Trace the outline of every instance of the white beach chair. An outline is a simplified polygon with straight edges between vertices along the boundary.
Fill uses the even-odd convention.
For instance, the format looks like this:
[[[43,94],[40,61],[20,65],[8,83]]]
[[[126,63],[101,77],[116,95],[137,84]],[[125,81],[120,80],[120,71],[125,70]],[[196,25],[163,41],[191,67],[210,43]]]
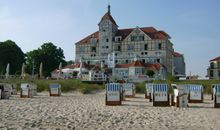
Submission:
[[[16,84],[12,84],[12,90],[11,94],[13,95],[17,95],[17,90],[16,86],[17,88]]]
[[[167,84],[153,84],[153,106],[168,106],[170,105],[169,100],[169,96],[168,89],[169,89]]]
[[[174,94],[173,99],[172,106],[181,107],[188,107],[188,103],[189,91],[189,86],[187,85],[176,85],[176,89],[174,89]]]
[[[151,103],[153,99],[153,83],[146,83],[145,86],[145,97],[147,100],[148,98]]]
[[[215,98],[216,87],[215,89],[216,85],[219,85],[217,84],[213,84],[211,90],[211,95],[212,93],[211,98],[211,100],[214,100]]]
[[[2,83],[0,85],[1,94],[0,99],[9,99],[9,98],[11,95],[10,90],[10,86],[8,84]]]
[[[214,87],[215,89],[214,98],[215,96],[214,101],[214,107],[216,108],[220,108],[220,84],[215,84]]]
[[[52,83],[54,84],[50,84],[49,87],[49,92],[50,96],[61,96],[61,85],[60,84]]]
[[[132,83],[123,83],[122,85],[125,92],[124,91],[125,97],[135,97],[135,85]]]
[[[33,92],[31,86],[32,88],[31,84],[27,83],[21,83],[20,97],[23,98],[33,98]]]
[[[123,93],[122,90],[122,85],[119,83],[108,83],[110,84],[106,84],[106,105],[121,105],[122,103],[123,94],[121,93]]]
[[[189,87],[190,85],[189,96],[189,103],[203,103],[203,86],[201,85],[196,85],[190,84]]]

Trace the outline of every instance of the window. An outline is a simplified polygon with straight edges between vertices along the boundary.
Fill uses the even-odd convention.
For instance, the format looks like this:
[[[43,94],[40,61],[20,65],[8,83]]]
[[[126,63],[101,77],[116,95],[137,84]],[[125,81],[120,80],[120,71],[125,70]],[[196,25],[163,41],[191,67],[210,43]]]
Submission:
[[[145,52],[145,55],[149,54],[147,53],[149,52]]]
[[[115,63],[118,63],[118,60],[115,60]]]
[[[137,36],[131,36],[131,41],[137,41]]]
[[[87,62],[89,66],[90,62],[90,61]]]
[[[213,77],[213,70],[210,70],[210,77]]]
[[[162,48],[162,44],[160,42],[158,45],[158,49],[161,50]]]
[[[144,46],[144,50],[148,50],[148,44],[145,44]]]
[[[108,46],[105,47],[108,49]]]
[[[128,51],[132,51],[134,49],[134,45],[130,44],[128,44],[128,49],[127,47]]]
[[[96,45],[96,40],[97,42],[96,38],[91,38],[91,40],[90,41],[93,46]],[[93,35],[93,37],[94,37],[94,36]]]
[[[82,45],[80,48],[80,53],[84,53],[85,49]]]
[[[118,46],[117,51],[121,51],[121,46]]]
[[[96,47],[91,47],[91,51],[94,52],[96,52]]]
[[[157,63],[160,63],[160,59],[157,59]]]
[[[158,45],[158,49],[161,50],[162,50],[162,44],[160,42]]]
[[[220,78],[220,70],[218,70],[218,75]]]
[[[142,52],[141,55],[144,55],[144,52]]]
[[[117,53],[115,53],[115,56],[117,56]]]
[[[109,39],[106,39],[106,42],[109,42]]]
[[[142,59],[142,62],[145,63],[145,59]]]
[[[139,36],[139,40],[138,38],[139,41],[144,41],[144,36]]]
[[[96,57],[96,54],[94,54],[94,57]]]
[[[220,68],[220,62],[217,63],[218,68]]]
[[[142,35],[140,36],[131,36],[131,41],[144,41],[144,36]]]
[[[210,63],[211,70],[212,69],[214,69],[214,63]]]
[[[128,63],[128,60],[127,60],[124,62]]]
[[[116,42],[120,42],[121,41],[121,37],[115,37],[115,40]]]

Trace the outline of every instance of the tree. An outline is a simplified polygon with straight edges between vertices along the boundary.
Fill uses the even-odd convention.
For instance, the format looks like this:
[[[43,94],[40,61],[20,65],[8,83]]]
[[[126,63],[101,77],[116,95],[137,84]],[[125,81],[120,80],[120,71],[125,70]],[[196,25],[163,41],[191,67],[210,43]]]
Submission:
[[[57,68],[57,70],[60,63],[61,61],[63,66],[66,65],[66,61],[64,59],[64,54],[62,49],[55,46],[53,43],[49,42],[50,43],[45,43],[39,48],[35,50],[28,52],[27,53],[27,71],[30,73],[32,73],[33,63],[34,65],[34,73],[37,74],[39,73],[39,68],[41,61],[43,64],[43,75],[46,76],[50,76],[50,74],[53,70]]]
[[[146,75],[150,76],[148,77],[153,77],[155,73],[153,70],[147,70]]]
[[[25,62],[25,55],[21,49],[16,44],[16,43],[10,40],[6,40],[8,41],[0,42],[0,72],[1,74],[5,74],[5,70],[8,63],[10,64],[10,74],[20,74],[21,70],[22,63]]]
[[[71,65],[75,63],[73,60],[69,60],[68,62],[67,60],[67,65]]]

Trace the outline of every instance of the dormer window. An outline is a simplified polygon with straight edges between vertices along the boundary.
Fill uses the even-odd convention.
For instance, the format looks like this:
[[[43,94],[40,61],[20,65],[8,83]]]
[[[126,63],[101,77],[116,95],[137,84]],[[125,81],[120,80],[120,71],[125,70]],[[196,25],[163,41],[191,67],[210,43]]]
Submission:
[[[96,45],[96,43],[97,39],[95,38],[91,38],[90,42],[92,45]]]
[[[115,42],[121,42],[121,36],[116,36],[115,38]]]
[[[134,35],[136,36],[131,36],[131,41],[144,41],[144,35]]]

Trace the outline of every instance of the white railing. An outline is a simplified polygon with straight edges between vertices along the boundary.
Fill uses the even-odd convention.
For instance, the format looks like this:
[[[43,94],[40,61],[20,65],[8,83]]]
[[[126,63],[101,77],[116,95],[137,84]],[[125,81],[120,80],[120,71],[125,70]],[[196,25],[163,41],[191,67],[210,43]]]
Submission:
[[[82,77],[82,81],[107,81],[107,75],[99,74],[93,74],[91,75],[87,74],[83,74]]]

